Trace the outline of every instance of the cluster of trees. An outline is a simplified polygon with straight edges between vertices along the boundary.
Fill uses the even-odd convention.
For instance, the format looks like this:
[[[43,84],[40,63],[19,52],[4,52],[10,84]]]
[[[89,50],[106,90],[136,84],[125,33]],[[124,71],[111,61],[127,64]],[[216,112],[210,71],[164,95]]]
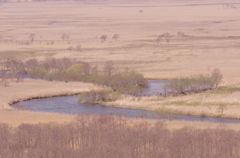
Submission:
[[[36,44],[42,45],[44,44],[48,46],[50,45],[54,45],[57,41],[51,40],[44,40],[43,41],[42,36],[38,36],[34,33],[29,34],[29,35],[27,40],[18,40],[12,39],[1,37],[0,38],[0,44],[13,45],[31,45],[35,43]],[[70,39],[70,35],[66,34],[62,34],[60,37],[61,40],[66,42],[70,46],[66,48],[66,50],[71,52],[72,51],[76,51],[80,52],[82,48],[82,47],[79,43],[74,46],[70,45],[71,43]]]
[[[166,42],[169,43],[172,37],[176,36],[175,35],[171,35],[171,34],[167,32],[159,35],[158,35],[156,40],[154,40],[158,43],[162,42]],[[189,37],[191,36],[187,35],[183,32],[179,31],[178,33],[177,31],[177,37],[182,38]]]
[[[108,36],[106,35],[101,35],[100,38],[102,43],[106,41],[108,38]],[[120,35],[118,34],[114,34],[112,37],[113,40],[117,41],[120,37]]]
[[[17,59],[7,59],[1,61],[1,71],[0,75],[2,79],[11,78],[15,78],[17,82],[23,77],[29,77],[34,78],[45,79],[50,81],[55,80],[68,82],[69,81],[80,81],[93,83],[109,87],[111,87],[113,91],[117,91],[123,93],[136,93],[141,90],[148,86],[147,80],[140,74],[133,71],[129,71],[128,69],[121,70],[115,66],[115,64],[111,61],[106,61],[101,69],[96,65],[86,62],[73,60],[68,58],[59,58],[59,59],[48,57],[41,62],[36,59],[30,59],[25,61]]]
[[[46,45],[54,45],[55,41],[51,40],[42,40],[42,37],[38,38],[40,37],[37,38],[37,35],[34,33],[30,33],[27,39],[28,40],[19,40],[8,38],[0,37],[0,44],[12,45],[16,44],[14,45],[30,45],[34,43],[37,43],[38,41],[38,44],[42,45],[44,41]]]
[[[164,85],[163,88],[165,92],[165,96],[170,93],[173,94],[182,94],[193,93],[197,93],[215,88],[218,88],[219,84],[222,82],[223,76],[220,71],[219,69],[214,69],[211,74],[212,75],[200,75],[187,78],[180,78],[172,80],[167,84]]]
[[[165,128],[164,121],[160,121],[153,125],[143,122],[130,123],[124,118],[105,115],[93,117],[87,116],[78,116],[73,122],[66,124],[53,124],[55,123],[33,125],[27,124],[23,124],[15,128],[13,128],[5,124],[0,124],[0,157],[9,158],[18,158],[22,157],[27,158],[77,158],[81,157],[96,158],[148,158],[146,157],[156,158],[236,158],[240,157],[240,132],[223,128],[215,129],[199,129],[187,128],[171,131]]]
[[[118,91],[122,93],[134,94],[140,92],[147,87],[148,87],[148,83],[146,79],[140,74],[133,71],[129,71],[131,72],[127,72],[119,73],[114,75],[108,76],[102,76],[98,82],[100,82],[101,85],[104,85],[113,89],[113,91]]]
[[[95,103],[101,101],[114,101],[120,97],[120,94],[140,95],[141,92],[145,90],[148,86],[148,82],[147,81],[141,74],[131,71],[129,72],[124,72],[122,73],[109,76],[110,75],[100,76],[96,77],[98,78],[95,83],[109,87],[110,87],[110,90],[103,90],[97,91],[93,90],[88,92],[84,92],[80,94],[79,98],[79,102],[83,103],[84,102],[91,103]]]
[[[0,60],[0,79],[2,80],[0,80],[5,87],[9,85],[9,79],[13,80],[14,78],[18,83],[20,80],[22,75],[26,74],[24,63],[22,60],[15,59],[11,59],[5,60],[1,59],[3,60]]]

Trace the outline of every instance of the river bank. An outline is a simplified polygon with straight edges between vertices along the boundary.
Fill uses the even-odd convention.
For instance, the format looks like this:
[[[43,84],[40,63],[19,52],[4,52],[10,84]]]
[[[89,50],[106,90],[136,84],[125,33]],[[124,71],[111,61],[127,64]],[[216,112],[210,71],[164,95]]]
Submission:
[[[35,112],[24,110],[19,110],[13,109],[10,105],[11,103],[20,101],[24,100],[28,100],[32,98],[43,98],[56,96],[63,95],[69,95],[79,93],[83,91],[88,91],[92,89],[99,89],[100,87],[95,86],[91,84],[78,82],[71,82],[67,83],[63,82],[51,82],[40,80],[35,80],[27,79],[22,82],[18,83],[13,83],[8,87],[0,87],[0,103],[0,123],[7,123],[12,125],[17,126],[23,123],[28,123],[32,124],[53,122],[60,123],[65,123],[71,121],[76,115],[56,114],[44,112]],[[188,110],[190,106],[187,108],[181,108],[184,106],[174,105],[168,105],[165,103],[169,103],[169,104],[175,100],[180,99],[186,100],[186,98],[191,96],[169,97],[164,103],[162,99],[167,99],[156,96],[151,96],[139,98],[129,96],[115,102],[108,103],[108,106],[116,106],[132,108],[140,109],[155,110],[164,110],[163,107],[171,109],[178,108],[183,110],[181,112],[179,109],[178,113],[184,112],[184,110]],[[174,120],[174,121],[167,120],[165,122],[168,128],[173,129],[178,129],[187,126],[198,128],[217,128],[220,126],[216,123],[200,122],[178,121]],[[198,112],[199,108],[203,109],[207,107],[195,106],[190,112]],[[233,124],[226,125],[234,129],[240,129],[239,125]],[[144,118],[144,120],[153,123],[156,121]],[[237,110],[239,109],[232,109],[228,108],[224,113],[229,113],[226,111]],[[141,121],[141,119],[131,119],[129,120],[137,121]],[[199,95],[204,95],[202,94],[196,94]],[[228,96],[229,100],[231,98]],[[217,112],[215,109],[215,113]],[[202,113],[198,113],[199,115]]]
[[[51,82],[43,80],[25,79],[24,80],[18,83],[14,82],[11,82],[9,86],[5,87],[4,86],[0,86],[0,97],[1,95],[0,102],[0,109],[13,109],[10,105],[17,102],[31,99],[42,98],[47,98],[57,96],[65,96],[77,94],[84,91],[88,91],[92,89],[98,89],[100,88],[90,83],[76,82],[67,82],[69,83],[63,82],[51,81]]]
[[[236,119],[240,119],[240,92],[237,88],[233,91],[217,90],[212,90],[201,93],[189,95],[169,96],[170,97],[156,96],[147,96],[141,97],[125,96],[118,100],[114,102],[103,102],[104,105],[109,106],[114,106],[119,107],[139,109],[148,110],[159,112],[186,115],[194,116],[209,117],[225,118]]]
[[[50,81],[52,82],[41,80],[25,79],[18,83],[12,81],[8,87],[0,86],[0,123],[6,123],[15,126],[19,125],[23,123],[29,123],[33,124],[40,123],[46,123],[50,122],[63,123],[71,121],[75,116],[61,114],[45,113],[39,112],[35,112],[24,110],[17,110],[11,107],[10,105],[17,102],[30,99],[37,98],[47,98],[57,96],[65,96],[69,95],[78,94],[83,91],[88,91],[92,89],[100,89],[92,84],[79,82],[70,82],[66,83],[64,82]]]

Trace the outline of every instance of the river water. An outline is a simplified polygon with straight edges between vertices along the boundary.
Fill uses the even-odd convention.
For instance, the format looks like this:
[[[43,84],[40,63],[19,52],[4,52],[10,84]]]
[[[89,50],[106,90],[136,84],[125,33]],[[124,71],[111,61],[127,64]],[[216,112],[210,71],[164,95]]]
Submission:
[[[74,96],[58,97],[42,99],[37,99],[26,101],[20,102],[13,105],[13,107],[27,109],[33,111],[49,112],[53,113],[72,114],[101,114],[122,115],[127,117],[138,118],[144,118],[142,117],[153,119],[163,118],[164,119],[171,119],[191,121],[216,122],[214,123],[240,123],[240,120],[232,119],[215,118],[209,117],[188,116],[182,115],[177,115],[160,113],[151,111],[134,109],[105,106],[97,104],[79,104],[77,95]],[[149,80],[149,86],[148,90],[144,91],[142,95],[155,95],[163,92],[161,88],[163,84],[167,84],[167,81]]]

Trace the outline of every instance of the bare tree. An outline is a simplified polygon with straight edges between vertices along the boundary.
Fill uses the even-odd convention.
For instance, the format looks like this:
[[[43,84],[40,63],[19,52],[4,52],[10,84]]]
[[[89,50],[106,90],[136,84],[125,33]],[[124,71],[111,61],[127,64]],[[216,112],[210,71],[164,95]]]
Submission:
[[[33,33],[29,35],[29,39],[32,43],[35,39],[36,35]]]
[[[93,66],[91,70],[93,75],[98,75],[98,65],[94,65],[96,66]]]
[[[223,116],[224,112],[225,109],[226,111],[227,107],[225,104],[220,104],[218,107],[219,113],[220,111],[221,116]]]
[[[164,84],[162,87],[164,91],[164,96],[166,97],[168,92],[169,86],[168,88],[168,84]]]
[[[61,38],[63,41],[71,39],[70,38],[70,36],[66,34],[62,34]]]
[[[80,52],[81,50],[81,45],[77,45],[76,47],[76,51]]]
[[[164,40],[165,41],[168,43],[170,42],[171,35],[169,33],[166,33],[159,35],[157,39],[155,40],[158,42],[160,42]]]
[[[221,83],[223,79],[223,75],[221,73],[219,69],[214,69],[212,72],[211,77],[213,81],[213,87],[214,85],[217,89],[220,83]]]
[[[62,41],[65,41],[66,37],[66,34],[62,34],[61,37]]]
[[[26,61],[25,62],[25,66],[27,69],[31,69],[38,66],[39,64],[38,60],[36,59],[30,59]]]
[[[5,77],[3,78],[2,79],[2,83],[4,87],[5,87],[9,86],[9,82],[7,78]]]
[[[116,41],[120,38],[119,34],[114,34],[112,38],[113,39]]]
[[[102,35],[100,38],[102,43],[106,41],[108,37],[106,36],[108,35]]]
[[[70,46],[66,49],[71,52],[73,50],[73,46]]]
[[[83,71],[84,75],[89,75],[90,73],[90,71],[91,67],[89,63],[85,62],[82,63],[83,67]]]
[[[10,65],[10,74],[11,76],[16,78],[17,80],[15,81],[19,82],[20,78],[21,77],[26,73],[23,61],[15,59],[9,59],[9,62],[8,62]]]
[[[106,75],[111,76],[115,70],[115,67],[113,62],[111,61],[106,61],[104,66],[104,70],[106,74]]]
[[[177,35],[180,37],[185,37],[186,36],[184,32],[177,32]]]

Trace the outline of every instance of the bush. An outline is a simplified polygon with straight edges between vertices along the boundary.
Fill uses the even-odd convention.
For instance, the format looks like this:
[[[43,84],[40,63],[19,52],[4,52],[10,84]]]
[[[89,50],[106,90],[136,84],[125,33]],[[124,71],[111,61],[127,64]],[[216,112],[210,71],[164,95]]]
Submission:
[[[148,87],[148,83],[146,79],[141,74],[134,72],[128,72],[130,73],[126,73],[110,76],[109,76],[102,78],[102,82],[101,84],[111,87],[114,91],[118,91],[122,93],[128,93],[126,94],[134,93],[138,93]]]
[[[119,92],[110,90],[100,90],[98,91],[92,90],[90,91],[81,93],[79,96],[78,101],[81,103],[96,103],[101,102],[114,101],[118,99],[121,95]]]
[[[33,68],[27,72],[28,76],[30,77],[37,78],[41,78],[41,79],[45,77],[47,73],[46,69],[45,69],[42,67],[35,67]]]
[[[75,64],[73,65],[66,70],[66,73],[71,76],[76,77],[83,73],[83,68],[82,64]]]
[[[217,88],[221,82],[222,80],[222,75],[218,69],[214,69],[211,75],[210,75],[203,76],[205,75],[199,75],[188,78],[179,78],[169,81],[171,82],[163,86],[166,96],[166,93],[180,94],[193,93],[197,93],[208,90],[212,89],[215,87]]]

